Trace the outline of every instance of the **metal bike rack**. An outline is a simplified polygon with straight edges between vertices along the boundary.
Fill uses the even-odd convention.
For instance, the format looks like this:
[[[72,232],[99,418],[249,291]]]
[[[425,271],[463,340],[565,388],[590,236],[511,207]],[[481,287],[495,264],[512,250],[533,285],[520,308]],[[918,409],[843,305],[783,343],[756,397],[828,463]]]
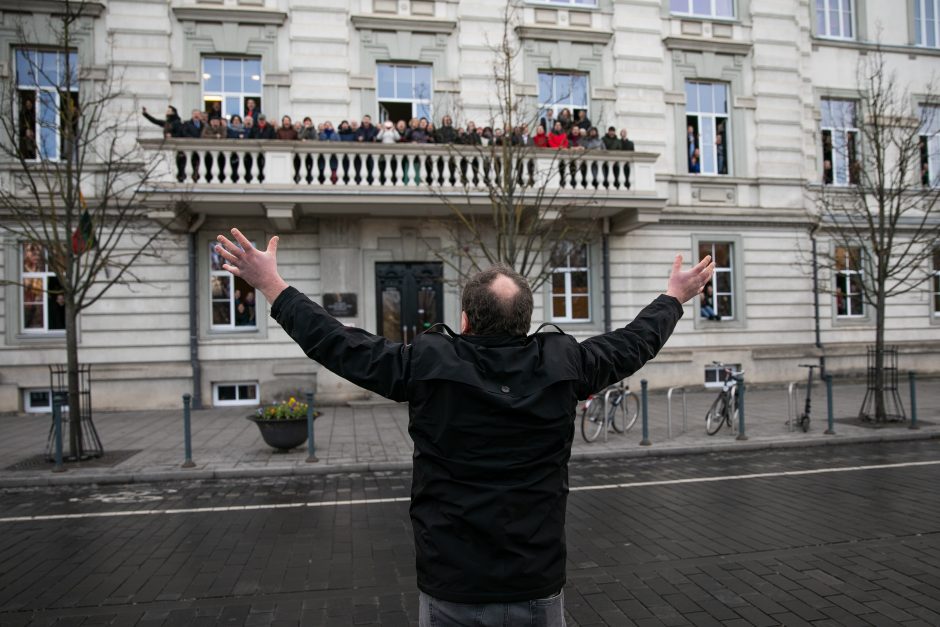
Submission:
[[[677,390],[681,391],[683,411],[683,426],[682,433],[687,432],[687,410],[686,389],[683,387],[671,387],[667,393],[667,439],[671,439],[672,435],[672,407],[671,407],[673,392]]]
[[[608,434],[611,424],[607,422],[608,413],[608,409],[610,406],[610,396],[619,390],[614,389],[610,389],[604,395],[603,418],[604,443],[606,443],[608,439]],[[616,419],[611,414],[611,422]]]
[[[788,407],[786,424],[788,432],[792,432],[792,427],[796,414],[799,410],[799,406],[796,397],[797,387],[800,383],[799,381],[795,381],[788,384],[787,399]]]

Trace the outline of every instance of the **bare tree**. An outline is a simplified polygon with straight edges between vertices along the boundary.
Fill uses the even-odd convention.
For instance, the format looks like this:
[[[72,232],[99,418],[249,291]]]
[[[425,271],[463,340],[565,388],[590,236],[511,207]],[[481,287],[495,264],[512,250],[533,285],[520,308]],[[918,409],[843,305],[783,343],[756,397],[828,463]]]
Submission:
[[[56,50],[34,45],[37,39],[23,23],[19,27],[20,46],[15,49],[15,73],[0,86],[0,154],[9,184],[0,186],[0,228],[21,243],[24,270],[49,272],[55,276],[47,282],[21,278],[19,272],[4,282],[21,284],[24,295],[40,305],[31,309],[24,303],[24,328],[48,328],[48,311],[64,310],[67,364],[70,456],[77,459],[83,454],[80,401],[77,322],[79,314],[99,301],[112,286],[140,281],[134,266],[143,256],[156,256],[155,243],[168,224],[149,220],[146,191],[159,164],[141,154],[132,110],[122,114],[121,101],[129,98],[121,89],[121,80],[110,63],[103,80],[90,80],[78,61],[76,32],[89,17],[89,3],[65,0],[61,10],[42,26],[54,30]]]
[[[885,313],[888,300],[920,288],[930,275],[927,265],[940,239],[940,216],[938,212],[939,178],[930,175],[926,145],[929,135],[936,132],[938,101],[931,83],[921,93],[912,93],[887,66],[881,49],[862,56],[859,62],[857,100],[824,102],[824,125],[835,129],[823,131],[824,183],[815,198],[819,231],[830,236],[832,247],[819,253],[820,266],[829,270],[833,279],[827,290],[834,294],[839,315],[859,314],[866,305],[875,312],[875,388],[861,408],[860,417],[881,422],[901,412],[888,410],[885,393]],[[940,150],[933,158],[940,158]]]
[[[517,8],[513,2],[506,2],[500,41],[490,45],[493,55],[492,73],[495,102],[491,103],[490,125],[495,135],[487,144],[449,145],[450,176],[461,185],[462,193],[453,194],[454,187],[431,184],[431,190],[449,211],[451,218],[442,222],[451,242],[433,251],[439,259],[456,271],[459,283],[481,269],[481,265],[505,264],[519,272],[536,289],[551,277],[554,257],[586,243],[596,235],[597,209],[592,194],[611,173],[611,167],[586,163],[584,151],[558,151],[536,150],[532,144],[522,144],[514,134],[524,127],[534,136],[542,113],[532,98],[521,93],[517,73],[521,50],[514,31],[518,23]],[[627,167],[616,166],[618,174],[626,187]],[[575,187],[580,192],[576,201],[571,198]]]

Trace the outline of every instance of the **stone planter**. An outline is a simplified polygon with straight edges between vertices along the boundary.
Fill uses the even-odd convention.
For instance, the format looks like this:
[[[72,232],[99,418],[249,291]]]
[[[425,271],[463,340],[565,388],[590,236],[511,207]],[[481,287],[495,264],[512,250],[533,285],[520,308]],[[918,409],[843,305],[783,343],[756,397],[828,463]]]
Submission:
[[[253,415],[247,417],[258,426],[265,443],[281,452],[287,452],[304,444],[307,439],[307,418],[281,419],[262,419]]]

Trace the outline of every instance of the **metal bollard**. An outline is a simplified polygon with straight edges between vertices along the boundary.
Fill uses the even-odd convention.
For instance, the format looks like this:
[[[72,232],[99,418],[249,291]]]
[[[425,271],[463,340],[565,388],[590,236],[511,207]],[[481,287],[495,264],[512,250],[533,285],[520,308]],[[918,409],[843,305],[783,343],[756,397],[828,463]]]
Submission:
[[[188,393],[183,395],[183,411],[185,460],[181,467],[184,468],[191,468],[195,467],[192,457],[191,432],[191,404],[192,396]]]
[[[641,382],[641,396],[642,430],[642,439],[640,443],[641,446],[649,446],[652,444],[649,438],[648,411],[648,381],[644,379]]]
[[[745,381],[742,375],[737,387],[737,397],[736,402],[737,406],[739,423],[738,428],[738,434],[735,440],[744,441],[748,440],[745,430]]]
[[[308,453],[308,456],[306,460],[307,463],[314,463],[319,461],[315,454],[314,427],[314,392],[306,392],[307,416]]]
[[[910,391],[911,415],[911,421],[908,429],[919,429],[917,422],[916,395],[916,374],[913,370],[908,372]]]
[[[61,404],[57,394],[53,393],[52,406],[54,430],[55,447],[54,458],[55,464],[52,471],[57,473],[67,471],[63,464],[63,450],[62,427],[62,417]]]
[[[832,391],[832,375],[827,373],[825,376],[827,396],[827,414],[828,428],[823,433],[827,435],[835,435],[834,424],[833,396]]]

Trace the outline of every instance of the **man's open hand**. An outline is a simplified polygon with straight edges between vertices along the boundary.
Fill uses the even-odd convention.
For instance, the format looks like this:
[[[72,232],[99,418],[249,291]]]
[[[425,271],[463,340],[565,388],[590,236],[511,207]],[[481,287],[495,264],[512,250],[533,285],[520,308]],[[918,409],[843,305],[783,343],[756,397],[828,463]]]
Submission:
[[[243,279],[262,293],[269,303],[273,303],[279,294],[289,286],[278,274],[276,255],[279,238],[275,236],[270,239],[267,249],[263,252],[254,247],[251,243],[237,228],[233,228],[231,232],[237,244],[220,234],[217,239],[220,243],[214,249],[227,261],[222,268]]]
[[[701,292],[712,276],[715,266],[711,256],[706,256],[695,266],[689,270],[682,271],[682,255],[677,253],[668,282],[666,294],[675,298],[681,303],[685,303]]]

